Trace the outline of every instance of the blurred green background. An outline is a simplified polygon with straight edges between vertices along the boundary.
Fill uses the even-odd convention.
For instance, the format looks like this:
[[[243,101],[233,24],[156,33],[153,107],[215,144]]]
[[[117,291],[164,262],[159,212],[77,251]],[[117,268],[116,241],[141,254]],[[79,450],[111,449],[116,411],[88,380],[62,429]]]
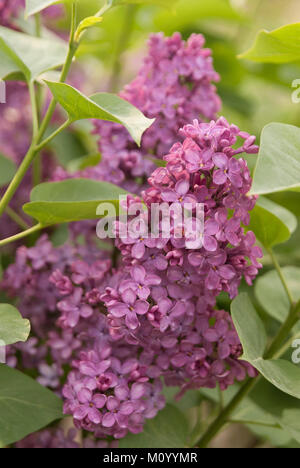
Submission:
[[[292,81],[300,77],[300,64],[276,65],[255,64],[249,61],[237,59],[237,55],[250,47],[258,31],[262,29],[271,30],[289,23],[300,21],[299,0],[179,0],[174,6],[173,12],[156,6],[132,5],[115,8],[107,14],[100,28],[93,28],[87,35],[79,52],[78,59],[84,64],[90,79],[90,86],[97,90],[110,88],[117,91],[135,76],[144,54],[149,33],[161,31],[169,35],[179,30],[185,39],[192,33],[203,33],[208,47],[212,48],[215,68],[221,77],[218,89],[223,101],[222,113],[230,120],[259,136],[263,126],[271,121],[285,122],[297,125],[300,119],[300,107],[292,103]],[[81,17],[95,13],[104,1],[98,0],[86,0],[79,2]],[[60,23],[60,28],[65,29],[68,18]]]

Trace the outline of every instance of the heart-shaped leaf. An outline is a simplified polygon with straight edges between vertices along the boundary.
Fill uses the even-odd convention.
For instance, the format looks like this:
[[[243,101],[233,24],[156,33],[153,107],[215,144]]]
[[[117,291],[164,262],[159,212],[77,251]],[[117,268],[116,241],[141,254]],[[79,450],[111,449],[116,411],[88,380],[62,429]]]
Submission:
[[[72,122],[85,119],[96,119],[105,120],[122,124],[128,130],[135,142],[139,145],[143,134],[153,123],[155,119],[148,119],[135,107],[128,102],[113,94],[105,93],[99,93],[94,95],[89,98],[85,96],[80,92],[71,86],[66,84],[46,81],[54,97],[68,113],[69,117]]]
[[[242,359],[251,361],[263,356],[265,352],[267,343],[267,335],[262,321],[258,315],[246,293],[242,293],[233,300],[231,308],[234,323],[243,346],[243,355]]]
[[[247,294],[240,294],[232,303],[231,310],[233,320],[243,347],[244,353],[241,359],[249,362],[271,383],[285,393],[300,399],[300,368],[288,361],[277,359],[268,360],[263,358],[265,351],[267,341],[267,337],[262,320],[260,319]]]
[[[0,26],[0,78],[6,78],[15,73],[22,73],[25,77],[27,81],[33,80],[43,73],[62,65],[65,61],[67,53],[67,46],[65,42],[58,39],[54,40],[44,39],[31,36],[6,28]]]
[[[37,220],[44,226],[88,219],[97,219],[97,208],[102,203],[110,203],[114,205],[117,214],[119,211],[119,196],[126,195],[128,192],[112,184],[105,182],[100,182],[90,179],[70,179],[60,182],[53,182],[40,184],[33,189],[31,193],[31,202],[24,205],[24,212]]]
[[[252,363],[266,379],[283,392],[288,394],[296,398],[300,399],[300,368],[288,361],[280,359],[271,360],[257,359],[259,360]]]
[[[254,175],[251,193],[260,195],[278,192],[291,189],[296,190],[300,190],[300,129],[294,126],[280,123],[272,123],[263,128],[261,139],[261,144]]]
[[[258,240],[262,243],[264,247],[269,248],[287,241],[291,236],[297,227],[297,218],[289,211],[287,209],[264,197],[260,197],[258,200],[254,209],[251,213],[251,220],[248,229],[254,232]]]
[[[63,417],[62,410],[62,402],[55,394],[40,385],[32,379],[18,371],[10,368],[5,365],[0,365],[0,446],[4,446],[18,441],[33,432],[38,431],[52,422]]]
[[[253,403],[262,410],[274,418],[275,422],[279,423],[280,425],[286,432],[291,437],[300,442],[300,403],[299,399],[294,398],[282,392],[271,384],[266,380],[262,379],[250,393],[250,398]],[[281,442],[282,446],[284,443],[282,440]]]
[[[29,336],[30,330],[30,323],[28,319],[23,319],[20,313],[16,308],[9,304],[0,304],[0,341],[4,342],[6,346],[12,344],[19,342],[25,342]]]
[[[285,290],[276,270],[274,270],[266,273],[257,279],[255,285],[255,294],[260,304],[268,314],[280,322],[284,322],[288,315],[290,308],[290,303]],[[294,267],[282,267],[282,272],[295,302],[300,301],[300,268]]]
[[[16,171],[16,167],[15,163],[11,160],[0,154],[0,187],[2,187],[8,184],[14,176]]]
[[[264,30],[259,32],[255,40],[255,42],[252,48],[238,57],[251,60],[256,62],[269,63],[277,63],[275,64],[294,62],[300,60],[300,23],[294,23],[279,28],[270,32]]]

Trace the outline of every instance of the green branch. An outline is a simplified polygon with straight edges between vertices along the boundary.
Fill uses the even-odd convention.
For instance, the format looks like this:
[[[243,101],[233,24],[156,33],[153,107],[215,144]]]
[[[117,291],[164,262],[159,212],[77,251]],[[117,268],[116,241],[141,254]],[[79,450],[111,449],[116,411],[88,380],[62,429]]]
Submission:
[[[35,147],[35,151],[38,152],[39,152],[46,146],[59,134],[70,125],[71,121],[69,120],[68,120],[63,124],[48,137],[38,145]]]
[[[41,224],[38,224],[33,227],[16,235],[10,237],[0,241],[0,247],[6,246],[7,245],[13,242],[17,241],[26,237],[36,232],[40,231],[43,227]]]
[[[294,303],[294,301],[292,295],[285,278],[283,274],[282,270],[278,261],[272,249],[268,249],[268,253],[270,254],[272,261],[276,269],[281,281],[284,288],[288,297],[290,304],[293,305]]]
[[[30,228],[30,227],[24,219],[23,221],[23,218],[11,208],[8,205],[6,209],[6,214],[17,224],[24,230],[26,230]]]

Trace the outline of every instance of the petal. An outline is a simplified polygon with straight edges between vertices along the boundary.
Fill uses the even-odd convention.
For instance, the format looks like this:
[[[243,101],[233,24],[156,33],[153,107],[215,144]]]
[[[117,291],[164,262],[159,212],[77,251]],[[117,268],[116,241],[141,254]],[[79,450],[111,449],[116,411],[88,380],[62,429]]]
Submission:
[[[127,316],[126,314],[125,322],[128,328],[132,330],[136,330],[139,326],[140,325],[139,321],[135,312],[128,311]]]
[[[215,238],[210,236],[204,236],[203,245],[204,249],[208,251],[216,251],[218,246],[218,244]]]
[[[171,364],[174,366],[179,368],[184,366],[187,362],[187,357],[186,355],[182,353],[178,353],[178,354],[172,357],[171,360]]]
[[[145,385],[141,383],[134,383],[131,388],[130,394],[132,399],[134,400],[139,399],[144,396],[146,389]]]
[[[104,427],[108,427],[108,428],[112,427],[115,423],[115,417],[113,413],[108,412],[108,413],[105,414],[102,419],[102,424]]]
[[[81,403],[86,403],[90,402],[92,397],[92,393],[89,389],[85,388],[83,388],[77,393],[78,401]]]
[[[73,414],[74,418],[78,420],[82,420],[87,416],[89,408],[87,405],[82,405],[84,406],[78,406],[75,410]]]
[[[207,277],[206,278],[205,283],[206,287],[210,290],[217,289],[220,283],[219,276],[212,270],[211,269]]]
[[[119,318],[123,317],[127,314],[128,310],[128,306],[122,303],[118,303],[115,305],[110,307],[109,310],[109,311],[114,317]]]
[[[102,418],[101,414],[95,407],[91,407],[88,412],[88,416],[91,422],[95,424],[100,424]]]
[[[227,280],[230,280],[234,278],[236,274],[236,273],[234,269],[231,265],[223,265],[218,268],[218,271],[221,277]]]
[[[139,315],[143,315],[147,313],[149,309],[149,303],[145,301],[137,300],[139,301],[136,301],[134,309],[135,309],[135,313]]]
[[[83,374],[91,377],[95,377],[97,374],[97,370],[95,364],[91,362],[87,362],[80,362],[79,367],[80,372]]]
[[[97,394],[93,397],[92,401],[96,407],[96,408],[100,409],[104,407],[106,403],[107,399],[107,397],[103,394]]]
[[[204,334],[204,338],[209,342],[217,342],[219,338],[219,336],[216,330],[209,328]]]
[[[148,285],[159,285],[161,282],[161,278],[159,276],[152,274],[150,274],[146,276],[145,280],[145,284]]]
[[[218,349],[218,355],[220,359],[225,359],[229,357],[230,355],[230,347],[228,343],[224,342],[223,342],[219,344]]]
[[[219,225],[216,221],[212,220],[210,220],[205,223],[205,235],[211,236],[212,235],[216,235],[219,231]]]
[[[234,158],[232,158],[229,162],[229,168],[230,172],[234,172],[238,174],[241,172],[241,167],[239,163],[239,161]]]
[[[131,252],[133,257],[137,259],[141,259],[144,256],[145,252],[145,245],[141,242],[139,242],[135,244],[134,245]]]
[[[215,153],[212,158],[213,161],[215,165],[221,169],[227,169],[228,165],[228,160],[227,156],[223,153]]]
[[[136,300],[136,294],[132,289],[128,289],[124,291],[123,292],[121,296],[124,303],[131,305],[135,305],[134,304]]]
[[[136,266],[132,269],[131,274],[132,276],[135,281],[140,284],[144,284],[146,273],[145,269],[141,266]]]
[[[116,397],[120,400],[124,400],[128,397],[129,393],[129,390],[127,386],[125,385],[120,385],[116,387],[115,388],[114,392]]]
[[[169,190],[164,190],[161,194],[162,199],[167,202],[174,202],[178,201],[178,195],[174,190],[168,189]]]
[[[133,403],[129,401],[126,401],[122,403],[120,407],[120,413],[123,415],[128,416],[133,413],[134,409],[134,405]]]
[[[118,399],[116,397],[110,396],[107,399],[106,406],[109,411],[113,411],[117,409],[118,408],[120,403]]]
[[[217,185],[221,185],[225,184],[227,180],[227,176],[224,172],[223,170],[216,170],[213,175],[213,182]]]
[[[242,177],[238,174],[231,172],[229,172],[228,177],[232,184],[237,187],[239,188],[243,186],[243,181]]]
[[[137,294],[140,299],[143,300],[147,300],[149,296],[151,291],[150,290],[148,287],[139,287],[138,291],[137,289]]]
[[[187,194],[189,190],[190,186],[190,184],[188,180],[186,180],[182,179],[177,182],[175,188],[176,191],[179,196],[183,196]]]

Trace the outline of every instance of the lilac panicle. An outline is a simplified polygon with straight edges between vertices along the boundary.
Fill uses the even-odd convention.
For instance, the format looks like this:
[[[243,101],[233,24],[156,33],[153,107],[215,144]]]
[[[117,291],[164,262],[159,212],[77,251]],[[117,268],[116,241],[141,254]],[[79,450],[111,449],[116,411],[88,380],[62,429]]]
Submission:
[[[204,48],[205,39],[201,34],[193,34],[186,43],[177,32],[171,37],[166,37],[162,34],[153,34],[149,41],[149,51],[137,76],[132,82],[125,87],[120,96],[141,110],[147,117],[156,119],[154,124],[144,133],[141,149],[136,145],[125,128],[120,125],[108,122],[94,121],[95,128],[94,132],[99,138],[99,149],[102,155],[102,161],[100,165],[83,171],[79,174],[74,175],[109,181],[115,184],[123,186],[132,192],[138,192],[140,184],[135,183],[138,178],[143,179],[151,173],[154,167],[150,157],[162,158],[177,139],[179,129],[196,118],[202,120],[213,119],[222,105],[212,82],[219,81],[219,75],[214,71],[210,49]],[[60,169],[56,174],[56,179],[63,179],[70,176]]]

